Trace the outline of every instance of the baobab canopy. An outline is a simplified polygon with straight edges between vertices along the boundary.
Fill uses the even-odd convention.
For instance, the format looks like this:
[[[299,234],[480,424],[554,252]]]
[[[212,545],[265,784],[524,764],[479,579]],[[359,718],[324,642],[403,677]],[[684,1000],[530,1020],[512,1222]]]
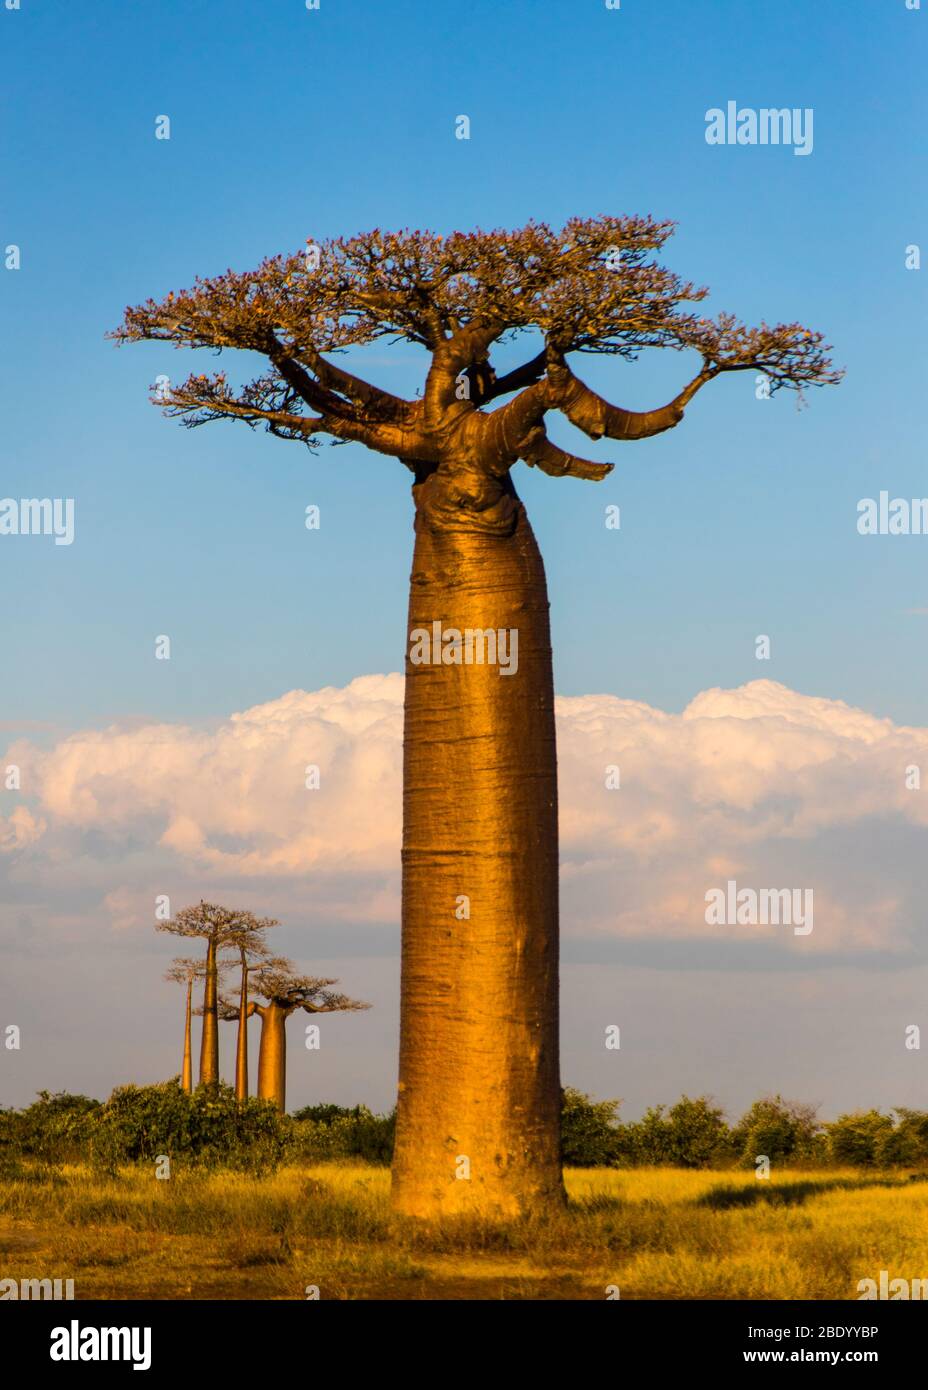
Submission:
[[[229,271],[126,311],[117,341],[166,340],[180,347],[238,348],[264,354],[271,369],[236,390],[223,372],[191,376],[158,398],[167,411],[192,425],[234,417],[312,446],[323,436],[358,441],[416,467],[435,463],[447,442],[449,415],[455,420],[508,394],[514,398],[491,414],[481,431],[499,469],[522,459],[551,473],[599,478],[610,466],[575,458],[548,441],[543,422],[546,412],[558,409],[591,438],[640,438],[676,424],[688,400],[704,383],[726,371],[763,371],[773,392],[837,382],[822,335],[796,323],[748,328],[726,313],[707,319],[692,310],[708,293],[657,262],[675,224],[646,217],[571,218],[560,231],[535,221],[516,231],[456,232],[444,237],[424,231],[374,232],[308,244],[308,251],[270,257],[252,272]],[[645,348],[693,349],[703,361],[699,370],[666,408],[642,413],[616,408],[589,389],[565,362],[568,353],[597,353],[633,359]],[[333,364],[321,355],[386,337],[419,343],[434,355],[423,398],[406,401]],[[544,337],[544,347],[514,370],[497,377],[488,356],[494,342],[533,330]]]

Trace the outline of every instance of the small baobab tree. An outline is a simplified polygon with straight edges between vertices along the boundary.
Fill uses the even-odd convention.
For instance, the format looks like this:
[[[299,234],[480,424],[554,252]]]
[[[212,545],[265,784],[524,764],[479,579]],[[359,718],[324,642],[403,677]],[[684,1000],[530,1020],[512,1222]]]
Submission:
[[[549,607],[543,562],[511,474],[520,460],[556,479],[602,480],[613,464],[578,456],[549,437],[546,417],[557,414],[593,440],[641,441],[678,426],[694,397],[711,382],[743,372],[763,373],[771,394],[837,382],[822,335],[793,322],[747,328],[726,312],[710,319],[693,308],[708,294],[659,262],[674,224],[640,216],[572,217],[560,231],[535,221],[515,231],[369,233],[310,244],[306,252],[268,258],[253,271],[224,273],[128,309],[115,339],[258,354],[266,363],[251,382],[235,385],[225,372],[192,375],[152,400],[191,427],[231,419],[313,448],[322,440],[359,443],[404,465],[412,475],[415,527],[407,635],[404,745],[401,1034],[393,1199],[398,1212],[423,1217],[470,1212],[507,1218],[563,1202],[559,1131],[557,770]],[[577,362],[589,353],[631,362],[644,350],[667,348],[691,359],[692,372],[674,397],[657,409],[632,411],[604,399],[577,374]],[[425,354],[422,391],[409,400],[375,385],[331,356],[346,349],[361,351],[382,339],[401,340]],[[528,340],[522,361],[499,373],[493,355],[520,336]],[[459,1155],[468,1157],[470,1181],[459,1181]]]
[[[238,1025],[236,1050],[235,1095],[237,1100],[245,1100],[248,1095],[247,981],[249,973],[261,964],[270,965],[272,961],[271,952],[265,940],[265,933],[271,928],[280,924],[278,919],[255,917],[249,914],[243,914],[240,923],[228,933],[224,942],[224,948],[236,949],[241,973],[240,982]]]
[[[249,989],[265,1002],[249,999],[247,1015],[257,1014],[261,1020],[258,1072],[258,1098],[274,1101],[281,1112],[285,1111],[286,1077],[286,1021],[295,1010],[302,1009],[311,1014],[365,1010],[371,1005],[330,990],[330,986],[337,984],[337,980],[295,974],[291,961],[279,957],[266,966],[253,971]]]
[[[240,1101],[247,1099],[249,1091],[248,1070],[248,1042],[247,1021],[255,1009],[249,1010],[249,980],[252,973],[259,970],[288,970],[291,963],[285,958],[271,956],[270,949],[261,941],[238,942],[239,954],[240,982],[238,1003],[233,1013],[238,1023],[236,1049],[235,1096]],[[221,1000],[220,1019],[230,1019],[228,1001]]]
[[[252,934],[259,940],[266,927],[276,924],[270,919],[259,919],[246,910],[227,908],[201,900],[197,905],[181,909],[171,920],[156,923],[156,929],[178,936],[206,940],[206,957],[204,963],[204,991],[202,1007],[202,1028],[199,1073],[199,1084],[216,1084],[219,1078],[218,1017],[219,951],[227,946],[237,944]]]
[[[189,1093],[192,1089],[192,1048],[191,1044],[192,996],[194,982],[205,977],[207,964],[201,959],[176,957],[164,976],[167,981],[186,985],[186,997],[184,1043],[181,1079],[182,1088]]]

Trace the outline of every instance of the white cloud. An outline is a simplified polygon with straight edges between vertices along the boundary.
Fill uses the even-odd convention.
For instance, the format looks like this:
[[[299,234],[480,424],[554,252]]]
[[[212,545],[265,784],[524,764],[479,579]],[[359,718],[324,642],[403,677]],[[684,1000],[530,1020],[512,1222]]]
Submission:
[[[46,821],[40,817],[35,817],[26,805],[17,805],[7,817],[0,816],[0,852],[9,853],[32,844],[41,838],[46,829]]]
[[[45,752],[18,745],[17,753],[39,786],[39,799],[52,825],[100,831],[118,840],[147,827],[151,839],[202,867],[242,876],[303,873],[322,863],[327,870],[380,868],[397,850],[402,749],[402,677],[395,675],[359,677],[344,689],[327,688],[313,693],[297,691],[235,715],[212,730],[165,724],[77,733]],[[306,787],[306,767],[319,767],[320,785],[315,791]]]
[[[925,827],[928,793],[906,789],[906,767],[928,767],[928,729],[901,727],[835,700],[802,695],[772,681],[755,681],[737,690],[704,690],[679,716],[607,695],[562,698],[557,701],[565,933],[581,936],[740,938],[753,935],[806,951],[900,949],[920,916],[916,893],[922,855],[914,835],[908,857],[862,879],[875,825]],[[321,877],[340,884],[332,896],[334,916],[372,922],[397,917],[400,843],[403,679],[394,675],[360,677],[341,689],[294,691],[207,728],[165,724],[77,733],[45,751],[23,741],[15,746],[35,810],[20,806],[0,826],[0,847],[56,856],[59,876],[67,854],[158,846],[202,882]],[[814,888],[816,930],[799,944],[783,928],[705,927],[704,892],[730,878],[745,886]],[[120,887],[110,904],[119,923],[132,922],[135,909]],[[304,778],[309,763],[320,768],[320,790],[306,790]],[[606,768],[620,766],[621,789],[606,790]]]

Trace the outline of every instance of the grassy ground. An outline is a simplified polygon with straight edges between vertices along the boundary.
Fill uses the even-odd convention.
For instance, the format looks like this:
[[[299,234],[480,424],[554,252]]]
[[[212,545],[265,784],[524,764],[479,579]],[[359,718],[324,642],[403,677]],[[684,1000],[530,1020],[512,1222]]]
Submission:
[[[310,1284],[326,1299],[604,1299],[613,1284],[628,1298],[856,1298],[858,1280],[888,1269],[890,1277],[928,1278],[928,1180],[854,1171],[785,1172],[761,1182],[750,1172],[691,1172],[667,1169],[568,1171],[569,1210],[551,1219],[492,1230],[478,1227],[423,1230],[396,1222],[388,1210],[389,1172],[347,1163],[288,1169],[258,1180],[227,1173],[156,1180],[151,1169],[129,1170],[110,1180],[76,1167],[51,1172],[34,1169],[0,1188],[0,1278],[74,1278],[76,1298],[303,1299]]]

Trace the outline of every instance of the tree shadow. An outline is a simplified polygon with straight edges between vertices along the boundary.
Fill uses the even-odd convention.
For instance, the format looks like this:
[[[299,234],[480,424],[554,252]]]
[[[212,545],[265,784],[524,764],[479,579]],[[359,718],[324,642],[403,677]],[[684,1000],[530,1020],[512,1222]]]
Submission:
[[[822,1181],[799,1181],[770,1185],[760,1179],[755,1186],[724,1186],[714,1187],[694,1200],[693,1205],[718,1210],[749,1207],[761,1204],[789,1206],[801,1205],[810,1197],[837,1190],[855,1191],[868,1188],[906,1188],[910,1182],[923,1180],[914,1175],[907,1179],[837,1179]]]

